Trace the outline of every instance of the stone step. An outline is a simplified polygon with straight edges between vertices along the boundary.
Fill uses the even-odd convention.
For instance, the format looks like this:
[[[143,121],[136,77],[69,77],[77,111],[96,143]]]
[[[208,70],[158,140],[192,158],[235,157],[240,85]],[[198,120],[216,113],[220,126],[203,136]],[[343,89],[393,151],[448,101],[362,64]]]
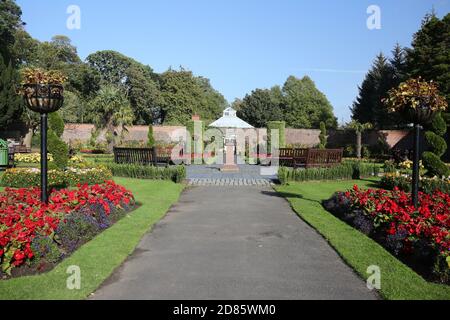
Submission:
[[[255,179],[233,178],[209,179],[200,179],[197,178],[193,179],[188,179],[188,186],[234,186],[238,187],[247,186],[272,186],[275,184],[271,180],[267,179]]]

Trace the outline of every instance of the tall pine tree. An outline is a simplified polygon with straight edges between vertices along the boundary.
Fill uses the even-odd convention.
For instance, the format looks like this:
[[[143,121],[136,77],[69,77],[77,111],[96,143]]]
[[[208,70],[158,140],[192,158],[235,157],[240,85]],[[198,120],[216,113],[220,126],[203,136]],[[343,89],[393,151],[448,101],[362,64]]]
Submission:
[[[22,112],[22,101],[20,96],[16,92],[15,87],[18,83],[18,73],[13,67],[11,63],[6,66],[0,54],[0,130],[3,129],[15,119],[19,119]]]
[[[433,13],[426,16],[422,23],[421,29],[415,34],[413,39],[412,48],[408,50],[408,68],[412,77],[416,77],[420,76],[428,81],[432,80],[438,83],[442,94],[446,96],[448,102],[450,103],[450,12],[441,20]]]

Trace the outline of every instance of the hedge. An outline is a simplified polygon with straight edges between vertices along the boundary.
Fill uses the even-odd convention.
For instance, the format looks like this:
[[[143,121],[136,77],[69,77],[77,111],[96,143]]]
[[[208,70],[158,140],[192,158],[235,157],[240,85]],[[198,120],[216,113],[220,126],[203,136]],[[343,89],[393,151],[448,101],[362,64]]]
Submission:
[[[315,181],[359,179],[362,177],[378,176],[379,170],[379,166],[373,163],[355,162],[349,162],[330,168],[320,168],[296,169],[284,167],[280,167],[278,174],[278,178],[281,184],[286,184],[291,181]]]
[[[186,170],[184,166],[157,167],[152,166],[148,166],[129,164],[120,164],[110,163],[105,166],[111,171],[114,176],[130,178],[142,179],[161,180],[172,180],[173,182],[180,183],[185,180],[186,176]]]

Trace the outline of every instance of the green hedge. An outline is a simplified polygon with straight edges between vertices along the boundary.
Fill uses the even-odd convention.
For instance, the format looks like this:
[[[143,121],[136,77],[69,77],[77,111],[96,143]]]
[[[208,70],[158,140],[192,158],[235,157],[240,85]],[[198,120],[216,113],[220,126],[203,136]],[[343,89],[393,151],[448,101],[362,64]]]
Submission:
[[[379,167],[377,164],[360,162],[347,162],[335,167],[327,168],[322,168],[296,169],[284,167],[280,167],[278,173],[278,177],[281,184],[286,184],[291,181],[315,181],[338,180],[360,179],[362,177],[378,176],[379,171]]]
[[[186,177],[186,170],[184,166],[157,167],[151,166],[146,166],[130,164],[116,164],[112,163],[106,165],[111,171],[114,176],[141,179],[164,180],[171,180],[177,183],[181,183]]]

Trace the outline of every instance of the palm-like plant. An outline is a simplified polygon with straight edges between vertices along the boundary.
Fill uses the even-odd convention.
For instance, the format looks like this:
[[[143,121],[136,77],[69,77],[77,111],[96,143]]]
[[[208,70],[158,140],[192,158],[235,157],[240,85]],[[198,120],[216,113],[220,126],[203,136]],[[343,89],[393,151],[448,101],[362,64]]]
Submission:
[[[126,96],[121,89],[115,86],[109,85],[100,89],[98,94],[95,99],[91,102],[90,106],[94,116],[94,122],[97,130],[106,129],[106,137],[109,149],[112,150],[115,142],[115,128],[119,126],[121,127],[121,136],[123,139],[123,134],[128,131],[126,127],[133,123],[134,117],[131,106]]]
[[[373,125],[370,123],[365,123],[363,124],[355,120],[352,121],[352,122],[348,124],[348,128],[355,131],[356,133],[356,148],[357,158],[361,160],[362,154],[361,156],[362,146],[362,133],[367,130],[373,129]]]

